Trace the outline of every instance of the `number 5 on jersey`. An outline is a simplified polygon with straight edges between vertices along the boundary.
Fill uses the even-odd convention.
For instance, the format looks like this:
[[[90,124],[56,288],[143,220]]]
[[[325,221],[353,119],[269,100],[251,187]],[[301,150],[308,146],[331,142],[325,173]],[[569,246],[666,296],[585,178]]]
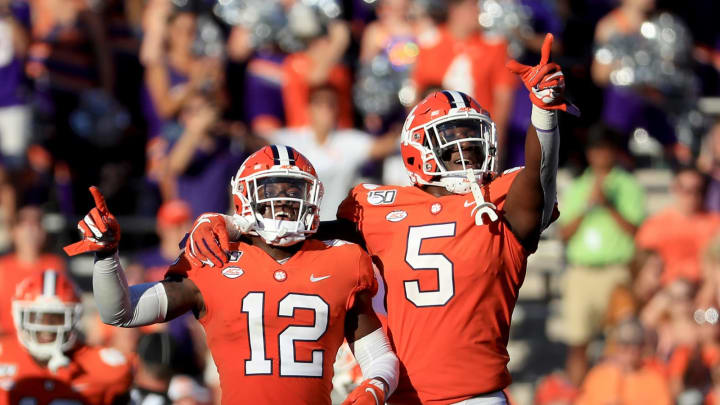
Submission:
[[[323,350],[312,350],[312,361],[295,361],[295,343],[299,341],[318,341],[327,330],[329,313],[329,306],[320,296],[291,293],[284,297],[278,304],[277,316],[282,317],[294,317],[295,309],[308,309],[314,312],[314,324],[306,326],[291,325],[285,328],[278,336],[280,372],[279,376],[292,377],[323,377]],[[267,358],[265,343],[264,319],[265,292],[250,292],[242,299],[242,312],[247,314],[248,322],[248,332],[251,356],[245,363],[245,375],[272,375],[272,359]]]
[[[408,300],[418,307],[444,306],[454,295],[454,265],[444,254],[420,254],[423,240],[455,236],[456,223],[444,223],[421,226],[411,226],[408,231],[407,246],[405,261],[413,270],[420,271],[437,270],[438,288],[435,290],[422,290],[418,280],[404,281],[405,295]]]

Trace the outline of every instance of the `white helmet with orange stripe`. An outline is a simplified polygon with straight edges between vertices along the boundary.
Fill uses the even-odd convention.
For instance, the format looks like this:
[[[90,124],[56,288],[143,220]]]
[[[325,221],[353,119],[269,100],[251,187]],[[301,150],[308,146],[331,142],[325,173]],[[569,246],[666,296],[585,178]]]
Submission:
[[[35,359],[42,361],[49,361],[48,365],[51,369],[66,365],[68,361],[63,354],[75,346],[77,339],[76,325],[82,315],[83,309],[75,287],[67,277],[54,270],[46,270],[34,274],[24,279],[17,285],[15,294],[12,301],[12,311],[19,341]]]
[[[243,221],[251,224],[249,234],[261,236],[268,244],[279,246],[288,246],[304,240],[308,234],[316,233],[319,223],[319,209],[324,191],[316,172],[309,160],[293,148],[283,145],[270,145],[264,147],[247,158],[231,181],[231,186],[237,215]]]
[[[496,157],[497,145],[495,125],[490,116],[473,98],[461,92],[446,90],[432,93],[419,103],[408,116],[403,126],[401,138],[401,151],[404,164],[413,183],[417,185],[431,185],[444,187],[452,193],[465,194],[471,191],[468,171],[472,171],[471,177],[483,181],[491,179],[496,175]]]

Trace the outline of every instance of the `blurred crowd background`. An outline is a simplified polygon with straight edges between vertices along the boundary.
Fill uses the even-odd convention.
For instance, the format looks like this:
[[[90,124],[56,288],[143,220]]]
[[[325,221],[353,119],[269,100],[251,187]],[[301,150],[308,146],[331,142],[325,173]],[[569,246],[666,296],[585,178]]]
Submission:
[[[217,400],[217,377],[198,323],[189,314],[163,326],[130,330],[104,326],[95,314],[90,291],[92,257],[66,258],[59,248],[77,239],[76,222],[92,206],[88,185],[98,185],[123,228],[121,252],[130,284],[158,280],[180,251],[177,245],[196,216],[207,211],[230,212],[229,180],[245,157],[268,142],[292,145],[313,162],[326,189],[321,218],[334,220],[336,207],[356,182],[408,184],[399,156],[398,138],[407,110],[436,88],[461,90],[475,97],[491,114],[498,127],[502,169],[521,165],[531,106],[525,88],[503,67],[509,57],[534,66],[546,31],[555,34],[552,58],[564,68],[568,96],[582,111],[581,118],[561,115],[560,219],[545,234],[538,253],[532,257],[513,322],[510,365],[515,381],[510,391],[517,404],[720,404],[720,336],[717,323],[720,298],[720,32],[720,2],[713,0],[189,0],[0,0],[0,253],[0,331],[11,334],[10,298],[17,280],[37,269],[52,268],[67,272],[86,293],[87,308],[82,327],[87,342],[116,347],[136,360],[135,398],[149,391],[167,393],[166,403],[210,403]],[[340,352],[335,368],[338,399],[360,377],[347,351]]]

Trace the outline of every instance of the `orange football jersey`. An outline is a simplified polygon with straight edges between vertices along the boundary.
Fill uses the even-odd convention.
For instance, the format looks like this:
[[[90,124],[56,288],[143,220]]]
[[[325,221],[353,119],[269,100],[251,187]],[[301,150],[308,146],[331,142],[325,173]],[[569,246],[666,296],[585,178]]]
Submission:
[[[453,195],[436,198],[417,187],[381,186],[362,184],[354,188],[338,210],[338,217],[354,222],[364,237],[368,252],[381,260],[380,270],[385,283],[388,335],[401,363],[400,384],[388,402],[392,404],[448,404],[465,400],[477,395],[503,389],[511,383],[511,377],[506,367],[509,357],[506,349],[512,312],[525,274],[527,253],[504,221],[502,210],[508,190],[518,171],[500,176],[483,189],[486,199],[498,207],[499,220],[489,225],[478,226],[470,215],[474,201],[472,195]]]
[[[48,369],[37,364],[17,340],[15,336],[0,337],[0,405],[54,405],[58,404],[67,405],[81,404],[92,405],[111,405],[116,398],[126,395],[132,382],[132,369],[130,361],[116,349],[80,345],[74,350],[66,355],[72,360],[69,366],[60,368],[55,375]]]
[[[377,289],[371,259],[358,245],[336,240],[328,241],[306,240],[299,251],[283,264],[277,262],[259,248],[242,242],[236,245],[230,257],[230,262],[221,269],[193,268],[184,256],[168,270],[170,274],[187,275],[201,291],[207,312],[200,320],[206,332],[208,344],[219,373],[223,404],[330,404],[334,361],[339,347],[343,343],[346,312],[353,306],[356,293],[367,291],[372,297]]]

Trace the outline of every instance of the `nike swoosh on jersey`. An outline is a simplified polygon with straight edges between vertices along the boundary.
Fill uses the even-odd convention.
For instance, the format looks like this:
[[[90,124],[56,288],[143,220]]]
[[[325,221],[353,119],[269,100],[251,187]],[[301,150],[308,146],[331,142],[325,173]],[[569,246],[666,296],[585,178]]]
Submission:
[[[83,391],[89,387],[89,383],[78,383],[76,384],[72,384],[71,387],[74,391]]]
[[[466,207],[466,208],[477,204],[476,203],[475,201],[470,201],[466,200],[464,203],[464,207]]]
[[[321,281],[330,277],[332,276],[330,275],[328,275],[320,277],[315,277],[313,276],[315,275],[311,274],[310,279],[311,282],[316,282]]]

